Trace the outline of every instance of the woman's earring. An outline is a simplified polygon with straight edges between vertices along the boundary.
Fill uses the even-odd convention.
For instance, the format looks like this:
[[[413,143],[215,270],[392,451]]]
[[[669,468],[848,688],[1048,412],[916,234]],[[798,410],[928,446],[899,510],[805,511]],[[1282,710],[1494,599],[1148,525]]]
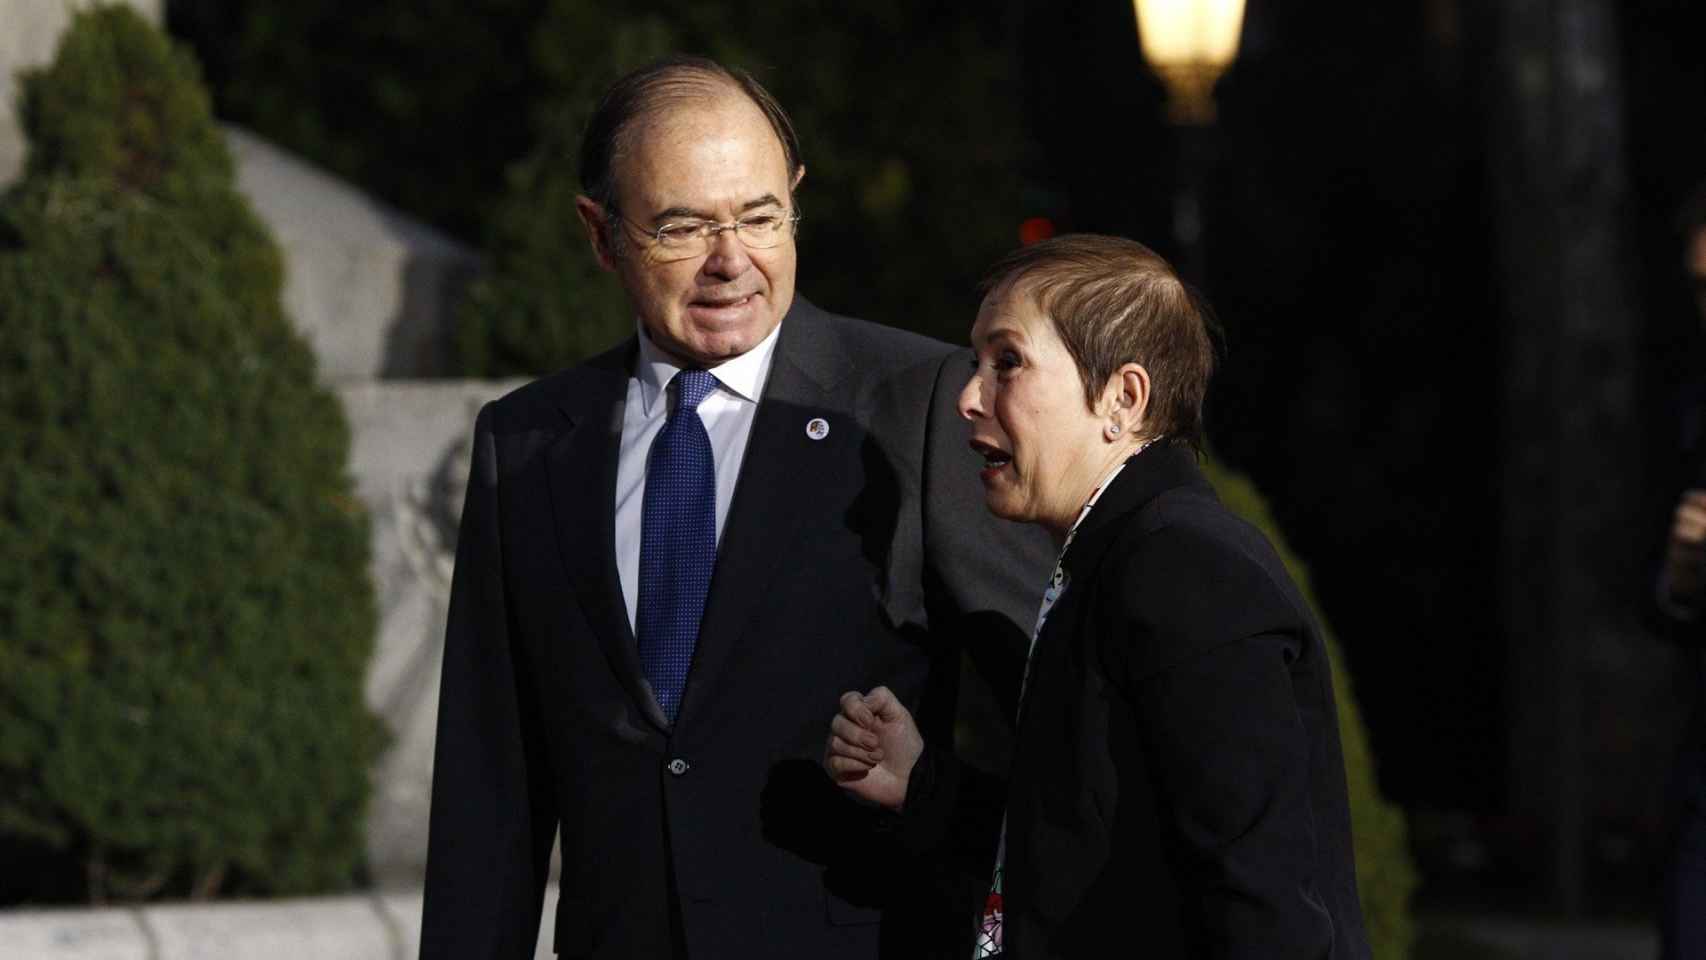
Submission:
[[[1110,436],[1117,436],[1120,432],[1121,429],[1119,424],[1115,423],[1110,425],[1108,433],[1109,432]]]

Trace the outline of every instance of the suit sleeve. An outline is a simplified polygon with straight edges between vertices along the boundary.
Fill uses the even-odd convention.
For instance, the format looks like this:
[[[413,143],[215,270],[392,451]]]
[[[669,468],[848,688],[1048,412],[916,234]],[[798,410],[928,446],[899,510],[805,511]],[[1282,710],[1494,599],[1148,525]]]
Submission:
[[[444,651],[432,792],[429,846],[421,941],[421,960],[533,957],[556,822],[542,745],[539,715],[521,656],[511,643],[497,497],[500,472],[489,404],[477,418],[470,476],[461,520]]]
[[[931,871],[930,881],[956,905],[979,904],[990,882],[1007,795],[1007,780],[963,763],[948,744],[927,743],[911,774],[900,818],[899,836],[905,850]]]
[[[1187,926],[1193,929],[1201,956],[1219,958],[1319,958],[1331,955],[1335,938],[1332,918],[1315,884],[1319,860],[1316,811],[1312,810],[1310,733],[1294,685],[1292,665],[1305,654],[1305,634],[1261,567],[1208,537],[1165,531],[1145,539],[1144,553],[1161,561],[1123,566],[1115,596],[1124,609],[1104,638],[1111,678],[1127,690],[1139,728],[1139,741],[1152,759],[1167,854],[1179,884]]]

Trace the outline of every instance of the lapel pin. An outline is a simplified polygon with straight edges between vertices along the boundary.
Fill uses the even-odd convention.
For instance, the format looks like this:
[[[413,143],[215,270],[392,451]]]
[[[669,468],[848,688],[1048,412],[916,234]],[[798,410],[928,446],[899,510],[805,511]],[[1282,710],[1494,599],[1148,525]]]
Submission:
[[[813,418],[807,424],[805,430],[808,437],[814,441],[824,439],[829,434],[829,424],[824,418]]]

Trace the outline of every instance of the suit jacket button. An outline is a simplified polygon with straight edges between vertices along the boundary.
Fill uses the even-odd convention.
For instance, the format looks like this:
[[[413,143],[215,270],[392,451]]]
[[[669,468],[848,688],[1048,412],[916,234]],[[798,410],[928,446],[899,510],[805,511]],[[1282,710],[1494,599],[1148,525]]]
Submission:
[[[666,765],[666,769],[673,775],[678,776],[684,775],[690,768],[689,763],[683,759],[679,758],[674,758]]]

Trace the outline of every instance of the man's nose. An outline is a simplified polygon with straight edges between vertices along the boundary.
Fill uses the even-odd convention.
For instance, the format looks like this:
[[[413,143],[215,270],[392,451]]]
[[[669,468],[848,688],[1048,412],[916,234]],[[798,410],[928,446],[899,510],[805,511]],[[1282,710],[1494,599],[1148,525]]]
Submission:
[[[704,267],[705,272],[719,277],[732,278],[740,275],[750,268],[751,260],[747,249],[734,230],[725,228],[714,234],[710,239],[710,248]]]

